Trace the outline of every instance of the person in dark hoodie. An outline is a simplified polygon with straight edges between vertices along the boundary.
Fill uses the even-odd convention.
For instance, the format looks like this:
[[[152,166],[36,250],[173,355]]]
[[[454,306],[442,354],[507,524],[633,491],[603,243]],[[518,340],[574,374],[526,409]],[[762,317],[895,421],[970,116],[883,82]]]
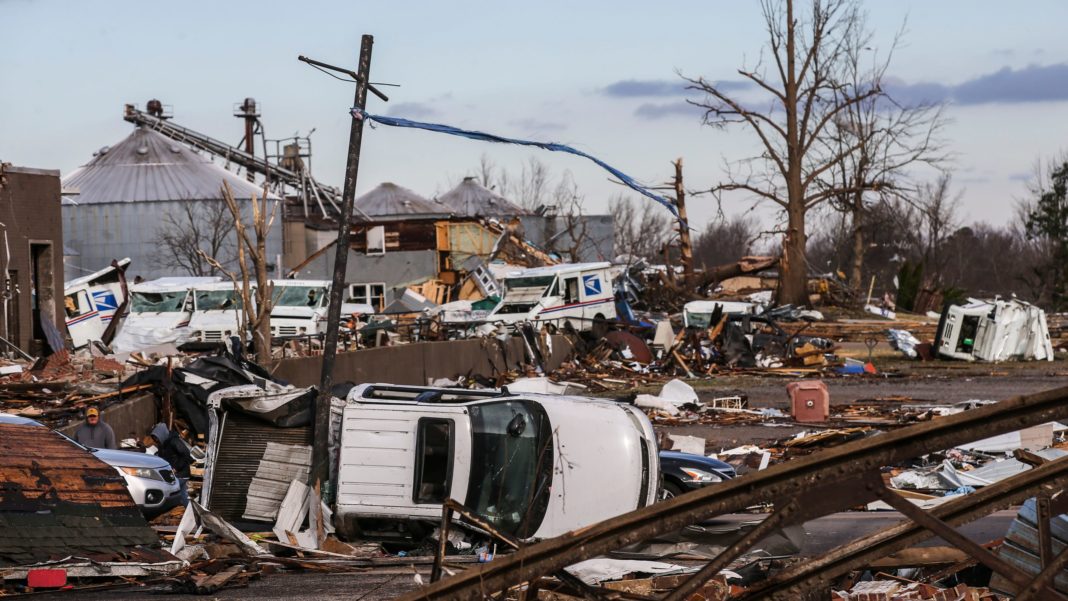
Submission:
[[[74,438],[77,442],[87,447],[95,449],[117,449],[116,439],[112,428],[100,419],[100,411],[95,407],[90,407],[86,412],[86,422],[75,431]]]
[[[156,455],[160,458],[166,460],[174,470],[181,484],[182,496],[182,505],[187,504],[188,500],[187,487],[187,481],[190,477],[190,468],[192,460],[188,446],[182,441],[178,432],[171,432],[165,424],[159,423],[152,428],[150,435],[157,448]]]

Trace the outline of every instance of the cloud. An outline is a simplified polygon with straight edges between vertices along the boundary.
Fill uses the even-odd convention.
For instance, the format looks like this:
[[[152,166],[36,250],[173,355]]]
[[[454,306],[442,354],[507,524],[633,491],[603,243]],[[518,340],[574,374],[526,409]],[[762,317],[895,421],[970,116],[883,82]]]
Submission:
[[[658,97],[683,95],[687,93],[685,82],[680,80],[621,80],[605,86],[602,90],[603,95],[622,98],[637,97]]]
[[[387,114],[391,116],[401,117],[415,119],[421,119],[436,117],[439,113],[432,105],[418,102],[403,102],[390,106]]]
[[[513,120],[508,122],[509,125],[523,130],[534,132],[543,132],[562,131],[568,127],[564,124],[559,122],[543,121],[533,118],[525,118]]]
[[[706,110],[683,101],[663,103],[646,103],[639,106],[635,111],[635,116],[647,119],[659,119],[677,116],[682,116],[694,118],[701,118],[704,114]]]
[[[978,104],[994,102],[1036,102],[1068,100],[1068,62],[1056,65],[1041,66],[1033,65],[1017,70],[1006,67],[994,73],[965,82],[955,87],[954,98],[962,104]]]
[[[976,105],[994,103],[1019,103],[1061,101],[1068,100],[1068,63],[1051,65],[1033,65],[1017,69],[1005,67],[995,72],[983,75],[955,85],[951,85],[929,82],[907,83],[898,79],[888,80],[884,87],[892,97],[905,104],[925,102],[952,101],[960,105]]]
[[[1029,173],[1014,173],[1007,176],[1010,181],[1023,182],[1031,182],[1033,179],[1033,175]]]
[[[622,80],[609,84],[600,90],[603,95],[619,98],[662,97],[673,97],[700,94],[700,90],[691,90],[686,88],[691,84],[681,79],[674,79],[670,80]],[[753,87],[752,82],[744,81],[725,80],[714,83],[725,91],[731,91],[744,90]]]

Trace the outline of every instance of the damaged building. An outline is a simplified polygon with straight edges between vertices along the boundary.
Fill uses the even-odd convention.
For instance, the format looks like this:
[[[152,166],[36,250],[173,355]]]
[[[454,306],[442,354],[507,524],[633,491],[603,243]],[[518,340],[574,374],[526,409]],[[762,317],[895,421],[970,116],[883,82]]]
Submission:
[[[5,273],[0,330],[3,341],[0,353],[9,354],[18,349],[33,354],[43,350],[48,339],[62,347],[63,312],[60,304],[63,294],[64,270],[63,230],[60,212],[61,190],[59,171],[15,166],[0,162],[0,230],[6,251],[2,258]]]

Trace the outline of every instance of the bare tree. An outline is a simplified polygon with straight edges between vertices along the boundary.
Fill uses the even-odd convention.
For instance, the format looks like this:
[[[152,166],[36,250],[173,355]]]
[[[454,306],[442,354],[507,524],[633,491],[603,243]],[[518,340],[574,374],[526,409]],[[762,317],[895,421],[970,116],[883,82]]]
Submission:
[[[848,0],[812,0],[810,11],[803,15],[795,15],[794,0],[763,0],[762,5],[768,38],[767,49],[773,64],[770,75],[760,62],[752,69],[741,68],[738,73],[757,87],[770,101],[748,102],[735,97],[726,86],[702,78],[688,79],[691,88],[703,92],[706,98],[692,103],[706,110],[703,123],[717,127],[741,125],[751,131],[760,142],[761,154],[729,166],[725,181],[712,189],[713,194],[740,190],[781,206],[786,218],[778,300],[782,303],[807,304],[806,217],[809,210],[834,196],[851,191],[846,187],[822,187],[818,183],[856,147],[843,148],[838,154],[823,153],[823,143],[836,120],[853,105],[880,93],[880,81],[871,81],[862,89],[853,88],[841,75],[848,60],[849,41],[857,35],[854,31],[865,26],[856,4]]]
[[[672,235],[673,224],[659,206],[649,202],[637,201],[622,194],[618,194],[610,200],[609,211],[613,218],[614,232],[614,244],[616,252],[655,262]]]
[[[181,204],[178,210],[164,215],[162,225],[156,229],[159,246],[153,260],[158,267],[176,270],[191,276],[216,276],[222,274],[216,265],[229,265],[234,259],[234,246],[231,236],[234,230],[234,223],[224,202],[212,201],[189,201]],[[205,256],[213,258],[214,262],[206,261]]]
[[[844,54],[842,75],[846,86],[834,88],[836,103],[845,107],[831,123],[827,137],[820,141],[826,157],[831,160],[841,157],[819,182],[821,188],[835,191],[830,200],[834,208],[850,216],[852,240],[850,284],[858,291],[864,287],[863,270],[866,251],[875,224],[869,218],[872,205],[892,195],[908,199],[917,189],[910,179],[909,168],[921,164],[938,167],[948,159],[939,136],[945,124],[942,102],[926,102],[907,105],[899,103],[886,93],[867,96],[855,102],[848,101],[861,90],[876,88],[885,75],[901,33],[883,59],[872,48],[872,34],[863,27],[852,27],[845,35],[846,50]]]
[[[245,316],[253,336],[253,346],[257,360],[263,364],[271,359],[271,341],[270,318],[272,307],[273,286],[268,276],[268,258],[266,250],[266,242],[278,204],[269,202],[266,186],[262,193],[262,200],[254,196],[250,199],[253,237],[249,236],[241,208],[235,200],[228,184],[224,182],[223,196],[237,234],[237,261],[241,277],[241,294]],[[253,292],[251,280],[254,275],[256,286]]]
[[[706,227],[697,237],[695,242],[694,257],[695,263],[707,269],[737,261],[741,257],[752,254],[753,247],[760,234],[753,217],[740,215],[729,219],[722,217],[709,222]]]
[[[586,247],[591,241],[589,222],[584,213],[584,199],[570,172],[566,170],[549,196],[550,209],[545,213],[549,230],[544,244],[548,250],[562,254],[573,262],[580,261]],[[548,177],[548,170],[543,173]]]

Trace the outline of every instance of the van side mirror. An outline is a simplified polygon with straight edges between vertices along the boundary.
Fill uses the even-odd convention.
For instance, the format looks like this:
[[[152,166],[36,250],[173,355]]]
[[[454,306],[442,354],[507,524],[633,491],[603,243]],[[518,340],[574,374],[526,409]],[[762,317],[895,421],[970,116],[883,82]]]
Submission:
[[[524,415],[520,413],[515,415],[509,422],[507,426],[507,433],[513,437],[520,437],[525,430],[526,426],[526,419]]]

